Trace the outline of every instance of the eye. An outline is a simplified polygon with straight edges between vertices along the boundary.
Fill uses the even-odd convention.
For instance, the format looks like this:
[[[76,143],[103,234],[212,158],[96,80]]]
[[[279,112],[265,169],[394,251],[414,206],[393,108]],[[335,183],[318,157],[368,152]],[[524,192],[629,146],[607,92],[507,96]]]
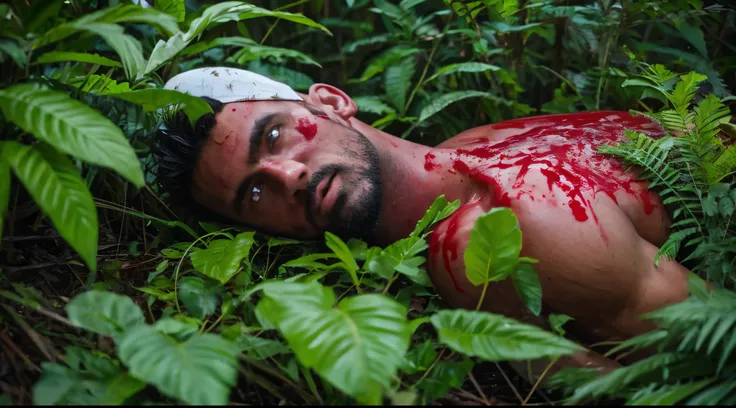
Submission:
[[[251,200],[254,202],[258,202],[260,198],[261,192],[261,191],[260,187],[256,186],[253,186],[251,193]]]
[[[278,127],[274,127],[268,134],[267,136],[269,147],[270,148],[272,149],[277,140],[279,139],[280,135],[280,128]]]

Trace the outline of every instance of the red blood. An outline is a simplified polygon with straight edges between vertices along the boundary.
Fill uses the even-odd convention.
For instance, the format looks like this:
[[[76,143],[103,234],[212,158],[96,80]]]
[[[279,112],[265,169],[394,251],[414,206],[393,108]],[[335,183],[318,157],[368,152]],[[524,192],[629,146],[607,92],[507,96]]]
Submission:
[[[236,108],[232,108],[232,112],[236,112],[237,109]]]
[[[463,205],[445,221],[448,225],[443,241],[440,246],[439,235],[436,230],[431,234],[429,251],[431,255],[435,258],[440,252],[443,259],[444,267],[449,274],[457,291],[464,294],[464,290],[459,285],[455,277],[450,263],[457,260],[458,256],[458,241],[456,235],[461,224],[460,222],[462,215],[481,202],[476,202]]]
[[[453,161],[453,168],[476,180],[487,184],[494,190],[494,204],[510,206],[509,192],[504,192],[501,183],[502,174],[511,175],[513,182],[512,189],[516,190],[515,199],[531,192],[521,189],[525,184],[525,177],[532,166],[546,177],[548,188],[551,192],[554,185],[570,199],[566,203],[576,221],[585,222],[591,217],[598,225],[598,220],[589,200],[582,194],[587,191],[594,196],[601,192],[616,201],[615,193],[621,190],[636,196],[630,184],[637,181],[629,174],[624,174],[622,165],[616,159],[598,154],[597,146],[616,143],[624,140],[623,129],[637,130],[656,138],[665,134],[660,125],[643,116],[633,117],[625,112],[604,111],[575,114],[552,115],[509,121],[493,125],[493,129],[525,129],[520,134],[512,135],[500,141],[490,141],[474,148],[457,150],[458,158]],[[651,213],[653,206],[647,194],[639,194],[646,213]],[[480,159],[480,164],[471,168],[460,158]]]
[[[300,118],[298,121],[298,125],[296,126],[296,130],[303,134],[307,141],[311,141],[316,135],[317,131],[317,124],[309,122],[308,118]]]
[[[436,156],[430,152],[428,152],[425,156],[425,162],[424,167],[426,171],[431,171],[435,169],[443,167],[439,164],[435,163],[432,161]]]
[[[643,203],[645,214],[650,215],[653,211],[655,206],[654,205],[651,201],[648,190],[641,190],[640,193],[640,197]]]
[[[398,144],[394,143],[396,142],[391,141],[390,143],[394,148],[398,148],[399,147]]]
[[[330,120],[330,118],[326,115],[317,115],[314,117],[326,120]]]

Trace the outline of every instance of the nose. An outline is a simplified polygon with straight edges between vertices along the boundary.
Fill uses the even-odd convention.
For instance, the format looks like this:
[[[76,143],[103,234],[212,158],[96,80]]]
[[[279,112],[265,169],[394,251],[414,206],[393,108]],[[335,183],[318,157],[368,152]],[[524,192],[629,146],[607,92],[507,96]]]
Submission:
[[[307,189],[309,179],[307,166],[300,162],[289,159],[283,159],[281,160],[270,160],[262,162],[262,170],[267,174],[272,177],[283,187],[285,198],[289,204],[296,203],[298,198],[298,193]]]

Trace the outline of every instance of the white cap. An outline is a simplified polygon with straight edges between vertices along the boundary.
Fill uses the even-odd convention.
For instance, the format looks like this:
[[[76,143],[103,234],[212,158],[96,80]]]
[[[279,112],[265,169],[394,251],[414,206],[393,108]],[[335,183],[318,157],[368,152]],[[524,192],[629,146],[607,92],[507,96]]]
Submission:
[[[292,100],[299,101],[303,100],[293,89],[283,83],[277,82],[266,77],[246,70],[224,67],[210,67],[195,69],[178,74],[165,83],[164,89],[174,90],[199,97],[208,97],[224,103],[243,101],[274,100]]]

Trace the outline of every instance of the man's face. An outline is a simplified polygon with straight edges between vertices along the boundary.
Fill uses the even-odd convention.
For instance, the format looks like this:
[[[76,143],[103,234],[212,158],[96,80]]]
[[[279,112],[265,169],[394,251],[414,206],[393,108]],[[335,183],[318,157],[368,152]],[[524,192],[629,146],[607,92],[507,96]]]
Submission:
[[[203,146],[193,178],[192,193],[195,199],[209,208],[228,217],[269,233],[300,238],[316,238],[327,230],[341,237],[368,237],[375,229],[380,208],[381,184],[377,150],[366,137],[354,129],[331,120],[321,111],[307,103],[279,101],[228,103],[216,116],[216,122]]]

